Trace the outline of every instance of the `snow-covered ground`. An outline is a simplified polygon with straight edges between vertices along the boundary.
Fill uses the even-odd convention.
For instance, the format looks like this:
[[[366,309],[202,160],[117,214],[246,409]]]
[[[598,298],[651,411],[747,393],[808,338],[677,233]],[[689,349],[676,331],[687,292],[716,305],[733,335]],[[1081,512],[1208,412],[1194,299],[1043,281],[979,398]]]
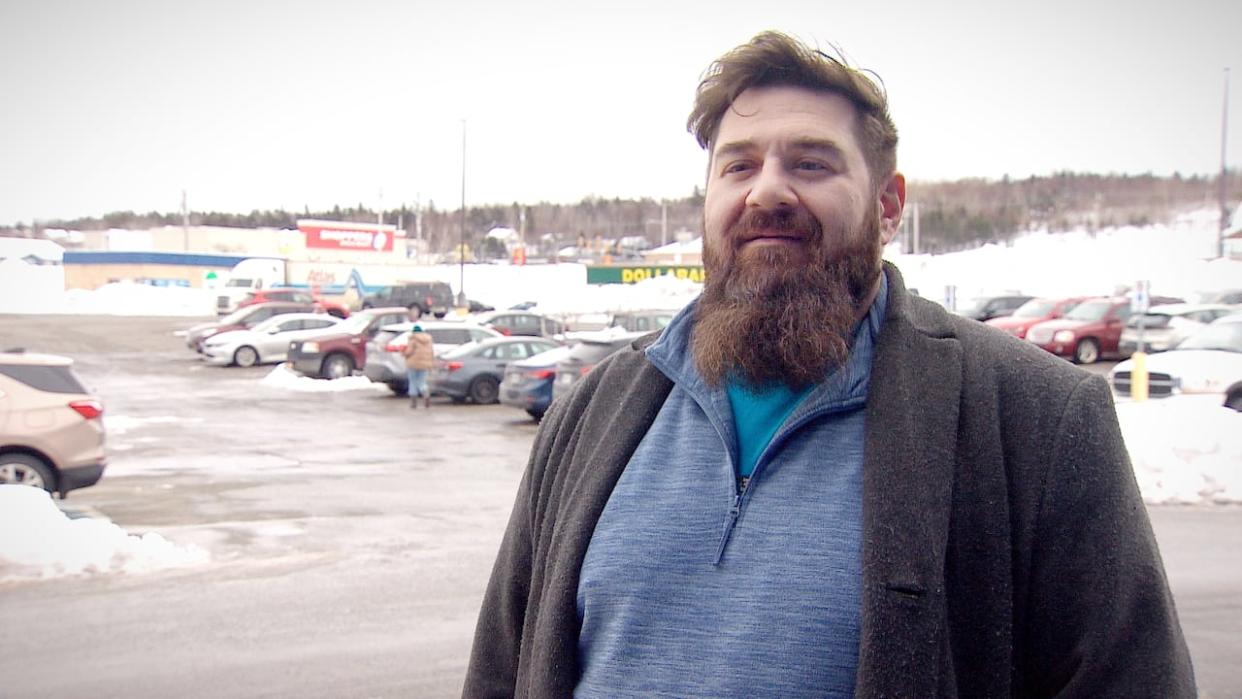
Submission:
[[[907,283],[929,298],[941,299],[946,286],[954,285],[958,299],[1010,290],[1039,295],[1111,294],[1126,289],[1141,279],[1150,281],[1152,294],[1179,296],[1191,300],[1208,291],[1242,286],[1242,261],[1205,261],[1215,246],[1216,224],[1214,212],[1196,212],[1179,218],[1173,225],[1104,229],[1092,234],[1082,231],[1063,234],[1031,233],[1009,246],[992,246],[941,256],[888,254],[905,275]],[[1213,504],[1242,502],[1242,413],[1194,400],[1170,399],[1119,403],[1117,413],[1144,500],[1149,503]],[[137,573],[204,562],[208,554],[199,548],[175,546],[156,534],[130,535],[106,520],[68,519],[43,492],[14,486],[0,486],[0,577],[36,577],[115,572]],[[539,310],[554,315],[604,316],[611,310],[681,307],[697,294],[697,285],[665,276],[635,285],[586,286],[585,271],[568,264],[545,269],[473,265],[467,283],[471,296],[502,308],[521,301],[537,301]],[[0,312],[108,313],[122,315],[207,315],[211,307],[210,291],[115,283],[94,291],[70,290],[59,300],[0,308]],[[358,377],[330,382],[298,377],[281,366],[258,382],[270,391],[383,390]],[[107,416],[109,433],[121,435],[130,424],[124,416]]]

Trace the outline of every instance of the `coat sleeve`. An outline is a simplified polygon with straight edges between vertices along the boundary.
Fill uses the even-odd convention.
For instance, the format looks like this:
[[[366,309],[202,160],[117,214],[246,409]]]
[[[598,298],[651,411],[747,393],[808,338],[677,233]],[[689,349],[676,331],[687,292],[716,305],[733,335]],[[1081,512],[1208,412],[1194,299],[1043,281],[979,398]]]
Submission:
[[[507,527],[488,584],[477,623],[463,694],[467,698],[522,696],[517,685],[532,582],[538,498],[554,440],[562,420],[564,401],[557,401],[542,421],[526,471],[520,483]]]
[[[1194,697],[1196,689],[1189,657],[1152,529],[1129,461],[1108,386],[1098,375],[1082,379],[1069,396],[1050,454],[1051,461],[1040,504],[1032,570],[1028,651],[1017,658],[1032,694],[1041,697]]]

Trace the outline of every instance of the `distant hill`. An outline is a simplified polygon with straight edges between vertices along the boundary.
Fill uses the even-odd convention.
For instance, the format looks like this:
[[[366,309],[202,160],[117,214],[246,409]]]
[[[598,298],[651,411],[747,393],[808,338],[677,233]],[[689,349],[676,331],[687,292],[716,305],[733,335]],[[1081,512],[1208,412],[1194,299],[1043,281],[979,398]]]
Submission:
[[[916,202],[920,225],[920,249],[925,252],[943,252],[973,248],[988,242],[1003,242],[1035,227],[1056,231],[1084,225],[1088,230],[1109,226],[1166,222],[1183,210],[1217,206],[1218,176],[1103,175],[1065,172],[1049,176],[1012,180],[965,179],[949,182],[911,182],[908,186],[907,226],[912,219]],[[700,232],[703,195],[697,186],[689,196],[675,200],[586,198],[576,204],[535,203],[468,206],[464,236],[470,247],[484,256],[503,254],[503,249],[489,251],[486,232],[500,225],[524,232],[528,243],[544,242],[547,247],[640,235],[656,246],[680,230]],[[190,212],[190,224],[249,228],[272,227],[293,228],[300,217],[375,223],[378,212],[361,205],[321,211],[254,210],[248,213]],[[0,234],[37,235],[46,227],[74,230],[139,229],[182,224],[181,213],[119,211],[97,217],[39,222],[35,227],[20,224],[0,229]],[[422,235],[432,252],[447,252],[459,243],[462,227],[460,210],[441,210],[432,202],[418,215],[407,207],[382,212],[385,223],[398,223],[414,236],[416,219],[420,219]],[[1228,200],[1233,207],[1242,197],[1242,178],[1230,175]]]

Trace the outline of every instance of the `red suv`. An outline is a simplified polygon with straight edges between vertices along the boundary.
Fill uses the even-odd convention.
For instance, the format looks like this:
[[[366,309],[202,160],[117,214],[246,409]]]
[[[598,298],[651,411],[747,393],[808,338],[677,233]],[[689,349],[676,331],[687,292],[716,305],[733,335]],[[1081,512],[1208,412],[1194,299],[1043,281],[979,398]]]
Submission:
[[[289,302],[315,305],[317,309],[339,318],[349,318],[349,311],[347,307],[339,303],[328,300],[319,295],[305,289],[289,288],[273,288],[248,292],[245,298],[238,303],[238,308],[261,303],[272,302]]]
[[[1090,364],[1107,355],[1116,357],[1121,333],[1130,314],[1130,299],[1098,297],[1084,300],[1067,313],[1062,318],[1038,323],[1028,329],[1026,339],[1046,350],[1080,364]]]
[[[404,307],[368,308],[354,314],[345,322],[333,328],[324,335],[296,340],[290,342],[287,360],[301,374],[316,378],[335,379],[350,376],[355,370],[364,368],[366,356],[366,344],[383,326],[408,321],[409,311]]]
[[[1026,302],[1015,310],[1012,315],[997,317],[984,321],[989,325],[1002,329],[1019,338],[1025,338],[1029,329],[1036,324],[1045,321],[1061,318],[1076,305],[1084,300],[1084,296],[1058,299],[1052,298],[1035,298]]]

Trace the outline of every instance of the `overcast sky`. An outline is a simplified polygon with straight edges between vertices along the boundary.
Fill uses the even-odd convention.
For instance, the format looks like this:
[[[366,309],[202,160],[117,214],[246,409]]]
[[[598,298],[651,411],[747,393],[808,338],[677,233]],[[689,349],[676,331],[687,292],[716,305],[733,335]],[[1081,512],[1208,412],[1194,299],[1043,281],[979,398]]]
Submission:
[[[1046,174],[1056,171],[1209,174],[1219,171],[1224,68],[1232,67],[1229,163],[1242,166],[1242,2],[1225,0],[1137,3],[1128,0],[952,3],[749,0],[675,5],[666,1],[389,2],[139,1],[5,1],[0,4],[0,100],[0,223],[101,214],[118,209],[178,211],[183,188],[193,210],[303,209],[362,203],[372,207],[433,200],[438,208],[456,208],[461,201],[463,119],[466,124],[466,203],[573,202],[585,197],[682,197],[703,181],[705,158],[684,127],[697,80],[713,58],[765,28],[779,29],[815,43],[839,45],[853,62],[881,74],[901,136],[899,167],[913,180]]]

